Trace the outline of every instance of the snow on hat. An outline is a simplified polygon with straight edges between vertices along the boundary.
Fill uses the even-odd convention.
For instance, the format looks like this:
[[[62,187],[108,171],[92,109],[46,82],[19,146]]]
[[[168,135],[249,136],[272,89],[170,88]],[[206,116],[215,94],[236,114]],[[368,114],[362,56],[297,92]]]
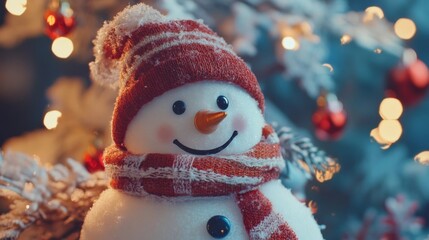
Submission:
[[[119,95],[116,102],[112,120],[112,136],[115,143],[122,147],[128,125],[143,105],[167,91],[189,83],[207,80],[214,80],[236,84],[248,92],[258,103],[260,110],[264,111],[264,99],[256,78],[242,59],[237,56],[225,41],[201,22],[193,20],[170,20],[149,6],[142,4],[138,4],[122,10],[112,21],[106,23],[98,32],[94,43],[95,61],[90,63],[91,76],[95,81],[119,88]]]

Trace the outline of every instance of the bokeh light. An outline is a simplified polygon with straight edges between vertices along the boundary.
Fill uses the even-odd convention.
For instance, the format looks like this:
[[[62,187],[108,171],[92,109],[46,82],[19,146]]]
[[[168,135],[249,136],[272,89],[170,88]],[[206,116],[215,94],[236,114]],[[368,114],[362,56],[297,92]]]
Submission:
[[[411,39],[415,34],[417,29],[415,24],[411,19],[405,18],[399,18],[394,25],[394,30],[397,36],[402,39],[407,40]]]
[[[328,63],[324,63],[323,65],[322,63],[322,66],[327,68],[329,71],[329,72],[333,72],[334,70],[333,66],[332,65]]]
[[[64,59],[69,57],[73,51],[74,49],[73,42],[68,38],[64,37],[60,37],[58,38],[57,38],[53,41],[51,49],[55,56],[59,57]]]
[[[365,14],[364,21],[372,21],[376,16],[379,20],[380,19],[384,18],[384,14],[383,10],[379,7],[375,6],[370,6],[372,7],[368,7],[365,11]]]
[[[378,128],[374,128],[370,133],[370,135],[374,141],[375,140],[379,145],[380,143],[381,148],[385,150],[389,148],[393,144],[389,142],[382,138],[381,137]]]
[[[402,127],[399,121],[397,120],[382,120],[379,125],[378,128],[380,136],[383,139],[390,143],[394,143],[394,142],[398,141],[402,134]]]
[[[423,165],[429,165],[429,151],[424,151],[420,153],[415,156],[414,160],[418,162]]]
[[[403,111],[403,107],[401,103],[398,99],[394,98],[385,98],[381,103],[379,109],[379,113],[382,118],[386,120],[397,120],[402,115]]]
[[[57,110],[53,110],[51,111],[50,111],[45,114],[43,122],[45,127],[50,130],[56,128],[58,124],[58,120],[62,115],[63,114],[59,111]]]
[[[56,22],[56,19],[54,15],[52,14],[48,15],[46,18],[46,22],[49,26],[53,26]]]
[[[383,52],[381,48],[376,48],[375,50],[374,48],[374,53],[379,54],[381,54]]]
[[[298,50],[299,48],[299,43],[295,38],[288,36],[287,36],[283,38],[281,43],[283,47],[284,48],[288,50]]]
[[[18,16],[22,15],[26,10],[27,0],[7,0],[5,4],[5,7],[10,14]]]
[[[352,41],[352,37],[350,35],[346,34],[345,34],[341,37],[340,41],[342,45],[345,45],[351,42]]]

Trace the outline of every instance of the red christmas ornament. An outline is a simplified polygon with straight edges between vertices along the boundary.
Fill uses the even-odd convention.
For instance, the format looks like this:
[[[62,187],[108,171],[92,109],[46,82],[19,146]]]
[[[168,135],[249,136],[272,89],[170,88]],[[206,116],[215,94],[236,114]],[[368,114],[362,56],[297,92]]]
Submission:
[[[421,61],[416,59],[416,60],[408,64],[401,64],[396,67],[389,72],[387,79],[387,88],[386,95],[389,97],[393,97],[398,99],[405,105],[412,105],[418,103],[425,95],[429,87],[429,71],[427,66]]]
[[[91,147],[84,155],[83,159],[85,168],[91,173],[98,171],[103,171],[104,169],[103,156],[102,158],[103,152],[103,150],[95,148],[96,147]]]
[[[46,11],[44,15],[45,23],[46,28],[45,29],[46,34],[52,39],[59,38],[57,37],[65,36],[71,32],[74,28],[76,24],[76,21],[72,10],[69,5],[67,1],[60,1],[57,5]]]
[[[343,107],[341,102],[332,94],[327,94],[329,95],[319,97],[318,104],[319,102],[319,107],[317,111],[312,115],[312,121],[315,127],[315,133],[317,137],[321,140],[335,140],[340,138],[345,127],[347,122],[347,115]]]

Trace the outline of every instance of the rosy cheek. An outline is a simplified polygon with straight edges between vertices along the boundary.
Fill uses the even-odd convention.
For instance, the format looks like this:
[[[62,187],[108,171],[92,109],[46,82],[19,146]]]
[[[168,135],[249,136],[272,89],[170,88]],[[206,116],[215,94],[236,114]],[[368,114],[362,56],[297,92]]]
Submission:
[[[173,141],[175,136],[175,133],[172,127],[166,124],[162,125],[157,129],[157,136],[160,141],[164,143],[168,143]]]
[[[240,132],[245,130],[247,126],[247,124],[244,118],[242,117],[244,116],[239,115],[237,116],[235,116],[233,120],[233,128],[238,131]]]

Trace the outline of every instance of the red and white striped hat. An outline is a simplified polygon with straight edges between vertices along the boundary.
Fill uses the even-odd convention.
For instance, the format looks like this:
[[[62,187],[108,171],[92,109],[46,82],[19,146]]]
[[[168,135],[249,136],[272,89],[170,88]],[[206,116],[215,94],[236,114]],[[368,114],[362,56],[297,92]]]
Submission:
[[[242,59],[237,56],[225,41],[200,21],[190,20],[170,20],[149,6],[142,4],[137,4],[122,11],[111,21],[106,23],[98,32],[95,41],[95,61],[90,63],[91,74],[94,80],[103,83],[107,83],[120,89],[113,114],[112,125],[112,136],[115,144],[122,147],[128,125],[143,105],[167,91],[186,84],[206,80],[216,80],[235,84],[243,88],[257,101],[262,112],[264,108],[264,99],[256,78]]]

